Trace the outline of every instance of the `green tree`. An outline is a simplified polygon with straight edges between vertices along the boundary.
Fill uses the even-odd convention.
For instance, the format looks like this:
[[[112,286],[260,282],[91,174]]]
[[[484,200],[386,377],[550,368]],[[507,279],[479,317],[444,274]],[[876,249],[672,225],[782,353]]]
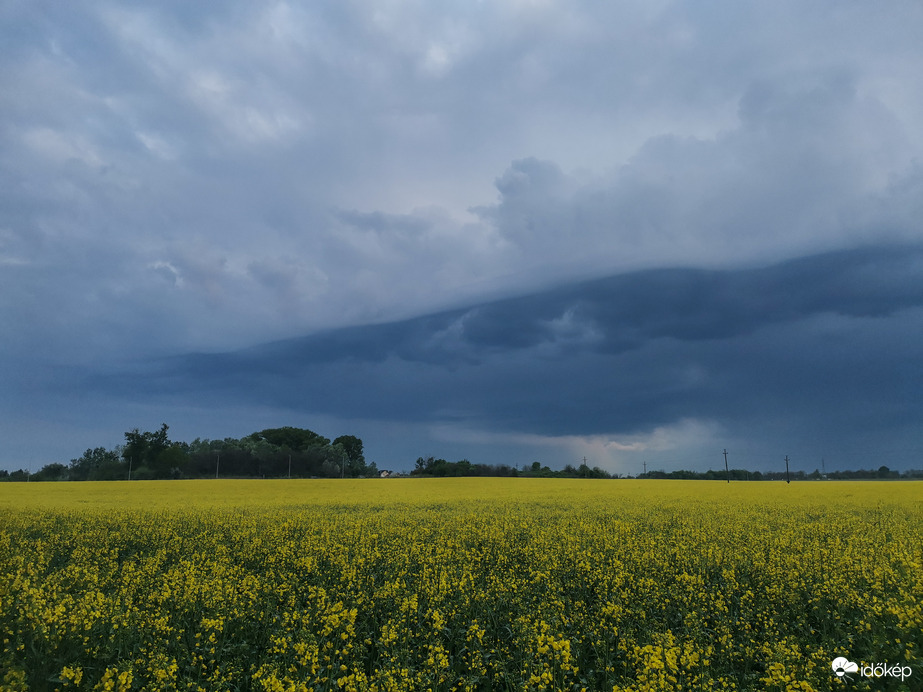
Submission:
[[[351,463],[357,466],[365,466],[365,460],[363,450],[363,443],[361,439],[352,435],[343,435],[338,437],[333,441],[333,445],[341,445]]]
[[[431,456],[427,458],[418,457],[415,463],[415,467],[411,473],[414,475],[426,474],[431,472],[434,462],[434,458]]]
[[[69,477],[73,480],[98,480],[100,475],[108,475],[111,471],[120,467],[120,449],[108,450],[103,447],[87,448],[81,457],[70,460],[69,469]]]
[[[276,447],[282,448],[286,447],[292,450],[303,451],[315,446],[330,446],[330,440],[310,430],[287,426],[280,428],[273,428],[254,433],[249,436],[254,441],[265,441]]]
[[[375,462],[370,463],[366,462],[363,451],[363,442],[359,437],[351,435],[342,435],[334,440],[331,448],[342,451],[340,452],[346,456],[346,475],[353,477],[362,476],[366,477],[379,475]]]
[[[189,456],[182,444],[175,443],[170,446],[159,453],[155,461],[155,471],[158,476],[176,478],[182,477],[185,473]]]
[[[46,465],[36,474],[32,475],[32,480],[39,481],[54,481],[67,480],[68,474],[68,467],[60,463],[51,463]]]
[[[173,445],[168,436],[168,425],[164,422],[158,431],[151,431],[141,432],[136,428],[125,433],[126,443],[122,450],[122,457],[138,470],[137,478],[152,477],[167,477],[172,473],[169,464],[176,461],[175,453],[165,454]]]
[[[133,459],[134,464],[150,464],[160,453],[171,445],[167,433],[169,427],[165,422],[157,432],[141,432],[136,428],[125,433],[126,442],[121,453],[124,459]]]

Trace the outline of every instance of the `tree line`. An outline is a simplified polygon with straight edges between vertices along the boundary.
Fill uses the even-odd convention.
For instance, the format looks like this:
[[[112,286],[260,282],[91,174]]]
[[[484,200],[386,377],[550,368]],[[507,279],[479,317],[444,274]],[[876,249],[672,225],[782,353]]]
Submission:
[[[649,479],[708,480],[756,481],[765,480],[783,481],[827,480],[919,479],[923,478],[923,470],[909,470],[902,473],[883,465],[879,469],[835,471],[823,473],[817,469],[810,473],[799,471],[788,473],[784,471],[762,472],[742,469],[714,470],[703,472],[680,470],[670,472],[654,471],[639,474],[636,478]]]
[[[570,464],[559,470],[554,470],[537,462],[518,468],[503,464],[497,465],[477,464],[465,459],[455,462],[431,457],[418,457],[411,475],[429,477],[480,476],[605,479],[628,478],[648,479],[760,481],[797,480],[825,480],[923,479],[923,470],[909,470],[902,473],[883,465],[879,469],[835,471],[823,473],[819,470],[809,473],[802,471],[790,472],[762,472],[743,469],[697,471],[679,470],[670,472],[652,471],[633,476],[609,473],[597,466],[590,467],[585,462],[577,466]]]
[[[80,458],[71,459],[69,464],[50,463],[33,475],[21,469],[12,473],[0,470],[0,480],[16,481],[103,480],[143,480],[152,479],[226,477],[259,478],[300,477],[365,477],[379,475],[375,463],[367,463],[364,456],[362,439],[352,435],[342,435],[332,441],[311,430],[293,427],[272,428],[253,433],[240,439],[226,438],[222,440],[196,439],[190,443],[170,440],[168,433],[169,427],[165,422],[158,431],[141,431],[136,428],[125,433],[125,442],[110,450],[104,447],[88,448]]]
[[[112,449],[102,447],[90,448],[68,464],[50,463],[33,475],[22,469],[12,472],[0,469],[0,481],[123,480],[224,477],[252,478],[309,477],[378,477],[377,464],[365,461],[362,439],[352,435],[343,435],[331,440],[311,430],[293,427],[270,428],[236,439],[211,440],[197,438],[190,443],[169,440],[169,425],[163,423],[159,430],[143,432],[136,428],[125,433],[125,442]],[[537,462],[517,468],[506,464],[491,465],[462,460],[454,462],[430,456],[418,458],[410,475],[418,477],[455,477],[472,476],[606,479],[634,477],[610,473],[597,466],[567,464],[558,471]],[[634,478],[642,479],[711,480],[814,480],[923,479],[923,470],[896,471],[883,466],[878,469],[822,472],[762,472],[743,469],[696,471],[685,470],[644,472]]]
[[[554,470],[537,462],[524,466],[520,469],[505,464],[493,465],[473,463],[466,459],[455,462],[429,457],[420,457],[416,460],[414,469],[410,472],[412,476],[449,477],[474,476],[519,477],[576,478],[612,478],[617,477],[598,467],[590,467],[584,463],[577,467],[569,463],[562,470]]]

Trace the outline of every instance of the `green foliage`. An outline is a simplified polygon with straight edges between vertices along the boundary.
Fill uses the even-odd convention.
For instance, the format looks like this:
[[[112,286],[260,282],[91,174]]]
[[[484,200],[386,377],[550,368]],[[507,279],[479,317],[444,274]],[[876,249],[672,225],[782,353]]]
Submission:
[[[427,458],[420,457],[416,460],[414,469],[410,475],[443,477],[482,476],[515,476],[520,475],[516,469],[507,465],[498,465],[474,464],[466,459],[455,462],[449,462],[444,459],[437,459],[431,456]]]
[[[361,439],[352,435],[343,435],[338,437],[333,441],[333,445],[338,445],[342,448],[349,460],[353,464],[364,464],[365,460],[363,452],[363,443]]]
[[[36,481],[56,481],[68,479],[68,467],[60,463],[52,463],[45,466],[37,473],[33,475],[31,480]]]
[[[287,427],[268,429],[253,433],[249,437],[255,441],[265,441],[277,448],[287,448],[294,451],[304,451],[312,447],[319,446],[324,447],[330,445],[330,440],[310,430],[286,426]]]
[[[192,477],[214,477],[216,469],[221,477],[356,477],[377,474],[376,466],[365,462],[362,439],[351,435],[340,436],[333,442],[312,430],[290,427],[261,430],[239,439],[229,438],[220,441],[197,439],[187,446],[188,464],[183,473]]]
[[[158,453],[156,460],[156,467],[159,474],[175,478],[182,477],[188,462],[188,455],[181,444],[174,444]]]
[[[158,468],[157,460],[161,453],[170,447],[171,443],[167,434],[168,426],[165,422],[157,432],[141,432],[136,428],[125,433],[126,443],[122,451],[122,457],[134,465],[144,465],[154,468]]]
[[[169,427],[165,422],[158,431],[141,432],[136,428],[125,433],[126,443],[122,449],[122,457],[132,469],[132,479],[140,480],[146,476],[154,478],[179,478],[184,476],[189,463],[189,445],[183,442],[172,442],[167,435]]]
[[[156,479],[157,477],[153,470],[146,466],[142,466],[132,469],[132,480],[139,481]]]
[[[787,476],[785,471],[772,471],[768,472],[750,471],[745,469],[711,470],[700,472],[688,470],[677,470],[668,473],[662,470],[650,471],[636,476],[643,479],[706,480],[728,480],[735,481],[786,480]],[[878,469],[837,471],[833,471],[823,474],[818,470],[808,474],[801,470],[789,474],[790,480],[863,480],[886,479],[910,479],[923,477],[923,472],[916,470],[908,470],[902,474],[883,466]]]
[[[432,457],[425,458],[419,457],[415,463],[415,467],[411,475],[431,476],[438,477],[487,476],[507,477],[512,476],[562,478],[589,478],[606,479],[614,477],[599,467],[590,467],[584,463],[579,468],[569,464],[559,471],[553,471],[547,466],[542,466],[539,461],[523,467],[521,471],[513,467],[503,464],[497,465],[475,464],[466,459],[455,462],[450,462]]]
[[[122,465],[120,459],[121,453],[118,449],[108,450],[103,447],[98,447],[87,449],[81,457],[71,460],[68,475],[71,480],[100,480],[112,477],[116,477],[121,473]]]

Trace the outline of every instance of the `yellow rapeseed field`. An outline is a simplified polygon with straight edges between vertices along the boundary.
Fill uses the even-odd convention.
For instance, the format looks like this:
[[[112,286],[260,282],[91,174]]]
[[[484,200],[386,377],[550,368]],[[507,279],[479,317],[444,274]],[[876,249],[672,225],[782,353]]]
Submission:
[[[0,688],[8,690],[741,690],[923,689],[923,487],[917,482],[806,482],[802,483],[529,479],[378,479],[1,484],[0,492]],[[852,661],[908,666],[907,678],[836,677],[830,663],[841,655]]]

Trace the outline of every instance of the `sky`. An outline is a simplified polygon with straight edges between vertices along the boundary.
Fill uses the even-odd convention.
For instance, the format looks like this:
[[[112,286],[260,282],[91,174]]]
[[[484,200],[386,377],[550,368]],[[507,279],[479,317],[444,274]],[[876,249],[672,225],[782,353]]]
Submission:
[[[6,0],[0,14],[0,469],[32,468],[79,457],[87,447],[115,447],[130,429],[154,430],[167,422],[172,440],[237,438],[268,427],[305,426],[327,437],[357,434],[380,469],[410,470],[419,455],[492,464],[590,464],[614,473],[723,467],[769,470],[831,468],[923,468],[923,65],[923,4],[907,2],[579,2],[544,0],[477,2],[58,3]]]

